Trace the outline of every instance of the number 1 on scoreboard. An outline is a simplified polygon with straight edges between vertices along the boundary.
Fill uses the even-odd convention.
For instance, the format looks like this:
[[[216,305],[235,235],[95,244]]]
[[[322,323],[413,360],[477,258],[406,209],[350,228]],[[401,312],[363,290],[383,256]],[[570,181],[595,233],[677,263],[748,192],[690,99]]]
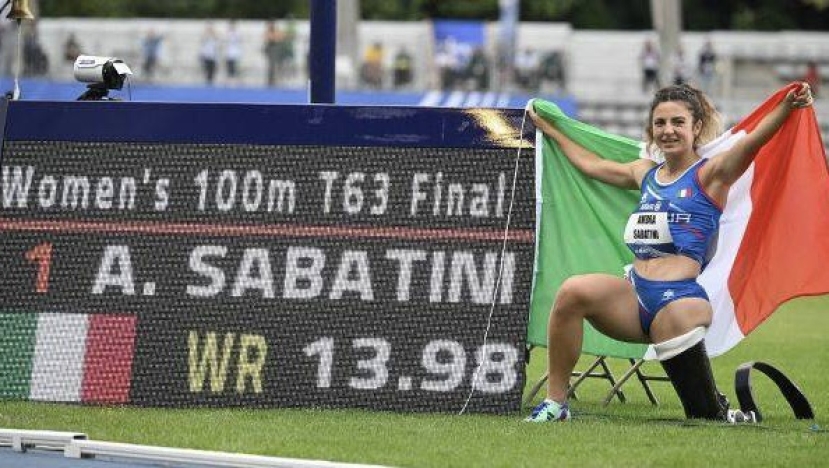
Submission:
[[[38,269],[35,285],[35,292],[43,294],[48,292],[50,271],[51,265],[52,245],[50,242],[44,242],[34,247],[26,252],[25,256],[28,261],[36,264]]]

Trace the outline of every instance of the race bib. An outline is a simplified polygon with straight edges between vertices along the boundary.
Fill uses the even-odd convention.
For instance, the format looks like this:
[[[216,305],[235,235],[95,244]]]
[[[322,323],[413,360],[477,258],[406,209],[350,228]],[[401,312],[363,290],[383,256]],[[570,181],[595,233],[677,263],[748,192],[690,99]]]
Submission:
[[[624,235],[625,243],[630,244],[644,244],[648,245],[663,244],[673,244],[673,239],[668,225],[667,212],[638,212],[631,215],[626,226]]]

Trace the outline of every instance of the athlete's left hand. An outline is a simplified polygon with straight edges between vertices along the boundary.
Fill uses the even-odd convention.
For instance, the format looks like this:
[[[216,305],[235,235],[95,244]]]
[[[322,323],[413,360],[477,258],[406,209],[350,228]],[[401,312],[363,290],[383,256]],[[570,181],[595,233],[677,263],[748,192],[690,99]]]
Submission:
[[[808,83],[802,82],[799,88],[790,92],[787,98],[790,98],[790,103],[793,108],[804,108],[812,105],[814,101],[814,98],[812,94],[811,89]]]

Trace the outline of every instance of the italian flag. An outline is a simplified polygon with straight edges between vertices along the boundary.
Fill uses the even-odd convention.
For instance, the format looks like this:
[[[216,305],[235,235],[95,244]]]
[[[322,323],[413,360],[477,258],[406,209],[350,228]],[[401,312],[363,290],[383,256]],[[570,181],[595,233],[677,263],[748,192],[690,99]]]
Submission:
[[[724,354],[772,314],[784,302],[795,297],[829,293],[829,170],[813,107],[793,111],[778,133],[759,151],[752,165],[730,191],[721,223],[716,254],[699,279],[711,299],[715,317],[705,339],[710,356]],[[528,338],[530,344],[546,346],[546,324],[556,291],[565,279],[574,274],[600,272],[621,275],[624,267],[634,259],[622,240],[624,225],[639,200],[639,191],[622,190],[585,177],[569,163],[554,142],[537,132],[536,157],[537,194],[536,259]],[[604,158],[625,162],[647,156],[643,143],[607,133],[565,116],[555,104],[537,99],[532,102],[538,114],[552,122],[573,140]],[[797,83],[778,91],[732,128],[699,150],[702,157],[710,157],[728,148],[758,124]],[[652,349],[645,345],[618,342],[599,333],[587,325],[582,352],[626,358],[655,358]]]
[[[93,315],[66,313],[33,313],[0,311],[0,399],[25,399],[55,402],[77,402],[103,404],[129,403],[136,320],[134,316],[97,314]]]

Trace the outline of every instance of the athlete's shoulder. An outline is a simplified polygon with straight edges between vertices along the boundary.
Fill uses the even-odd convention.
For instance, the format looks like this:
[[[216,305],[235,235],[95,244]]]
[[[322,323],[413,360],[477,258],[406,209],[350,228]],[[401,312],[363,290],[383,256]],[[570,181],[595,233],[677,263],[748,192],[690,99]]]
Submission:
[[[638,186],[641,188],[648,177],[653,177],[653,174],[660,165],[665,163],[658,163],[650,159],[645,158],[641,158],[631,163],[631,170]]]

